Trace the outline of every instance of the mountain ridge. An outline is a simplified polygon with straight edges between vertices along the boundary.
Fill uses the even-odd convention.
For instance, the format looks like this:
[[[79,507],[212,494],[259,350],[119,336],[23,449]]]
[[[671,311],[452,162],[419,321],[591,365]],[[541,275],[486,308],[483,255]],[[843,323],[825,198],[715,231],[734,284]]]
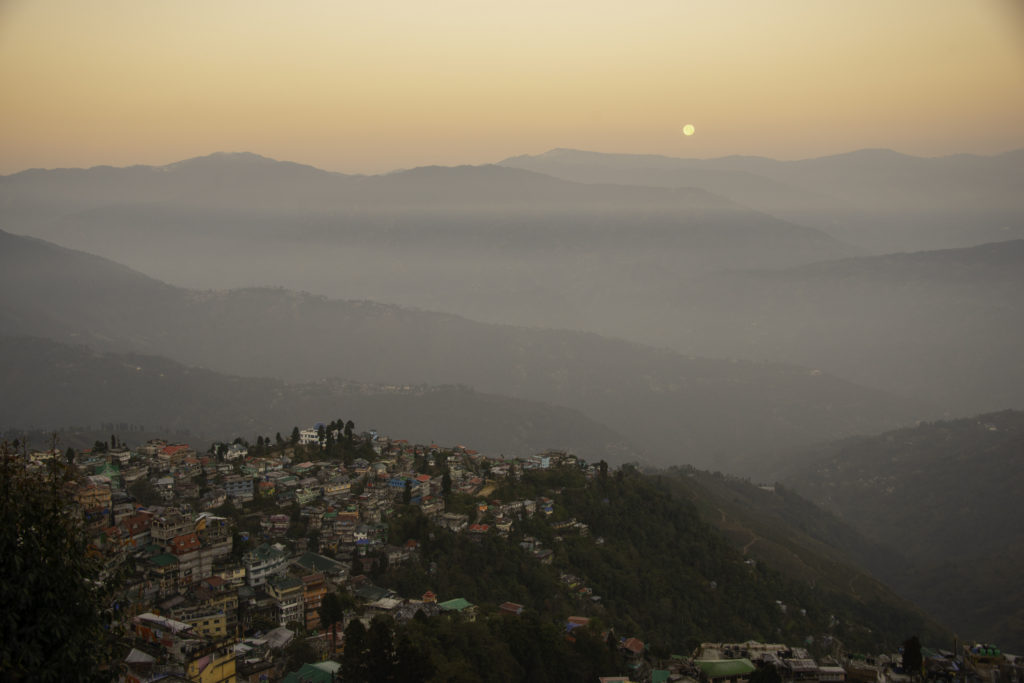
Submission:
[[[240,376],[273,376],[297,382],[334,375],[383,384],[463,384],[481,391],[575,408],[592,419],[614,425],[655,462],[701,464],[762,450],[868,431],[928,414],[924,406],[793,366],[696,358],[587,333],[482,324],[463,318],[370,303],[345,302],[283,290],[190,291],[173,288],[141,275],[132,285],[112,287],[106,301],[95,293],[103,279],[102,261],[2,233],[0,319],[12,333],[86,342],[108,351],[150,353]],[[30,275],[47,271],[46,288],[32,289]]]

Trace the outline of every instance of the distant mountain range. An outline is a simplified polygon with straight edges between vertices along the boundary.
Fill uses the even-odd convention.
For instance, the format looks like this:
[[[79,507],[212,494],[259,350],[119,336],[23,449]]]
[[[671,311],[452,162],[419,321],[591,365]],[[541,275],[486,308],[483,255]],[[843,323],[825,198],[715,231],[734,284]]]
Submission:
[[[541,155],[512,157],[500,163],[505,166],[526,169],[577,182],[672,187],[702,188],[742,204],[798,224],[816,228],[847,242],[878,253],[893,251],[947,249],[1024,237],[1024,201],[1018,188],[1024,186],[1024,149],[993,156],[958,155],[936,158],[914,157],[883,149],[867,150],[798,161],[778,161],[767,158],[736,156],[713,159],[682,159],[651,155],[606,154],[558,148]]]
[[[101,258],[0,232],[0,327],[12,335],[29,335],[88,345],[101,350],[162,355],[183,363],[236,375],[312,382],[329,376],[380,384],[462,384],[480,391],[571,408],[619,433],[654,463],[728,467],[730,462],[817,441],[878,430],[928,414],[928,407],[794,366],[697,358],[582,333],[481,324],[457,317],[358,301],[339,301],[283,290],[192,291],[171,287]],[[568,434],[559,444],[580,440]]]
[[[378,176],[347,176],[248,154],[218,154],[163,166],[25,172],[0,178],[0,216],[6,231],[45,239],[107,257],[177,286],[219,289],[269,285],[320,293],[334,298],[365,299],[454,313],[490,322],[592,329],[584,323],[650,300],[652,284],[683,279],[719,268],[778,267],[864,253],[817,230],[791,224],[698,189],[634,187],[575,183],[528,171],[498,166],[444,168],[427,167]]]
[[[690,321],[662,339],[671,347],[689,349],[694,353],[770,359],[822,368],[853,381],[907,396],[927,397],[952,416],[1024,405],[1024,359],[1019,351],[1024,335],[1024,239],[958,249],[842,259],[785,269],[720,273],[701,278],[672,297],[678,319]]]
[[[517,157],[492,166],[426,167],[377,176],[350,176],[248,154],[216,154],[158,167],[33,170],[0,178],[0,215],[5,229],[106,256],[179,287],[216,289],[275,286],[327,295],[332,300],[365,300],[449,313],[485,322],[584,331],[693,355],[799,365],[935,406],[932,414],[963,414],[1024,405],[1024,366],[1016,349],[1024,339],[1020,260],[1024,202],[1016,191],[1024,172],[1024,151],[989,157],[914,158],[879,149],[791,163],[749,157],[697,160],[556,150],[536,157]],[[256,305],[257,296],[235,294],[209,306]],[[930,251],[872,257],[864,252],[896,247]],[[290,310],[298,300],[278,297],[270,306]],[[252,369],[228,357],[230,372],[244,374]],[[561,400],[546,392],[530,398]],[[431,384],[452,381],[432,374]],[[187,363],[213,360],[189,355]],[[301,378],[319,376],[307,367]]]

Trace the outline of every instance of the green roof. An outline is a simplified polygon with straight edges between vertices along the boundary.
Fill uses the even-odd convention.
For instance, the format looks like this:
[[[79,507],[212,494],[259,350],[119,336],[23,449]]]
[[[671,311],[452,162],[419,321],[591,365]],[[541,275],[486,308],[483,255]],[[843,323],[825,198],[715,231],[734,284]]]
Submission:
[[[664,683],[668,680],[670,675],[670,671],[666,670],[653,670],[651,676],[651,683]]]
[[[267,583],[272,584],[277,590],[289,590],[304,586],[301,580],[287,576],[281,575],[269,577]]]
[[[331,672],[322,669],[307,663],[302,666],[299,670],[288,674],[282,679],[282,683],[331,683],[334,678]]]
[[[695,662],[709,679],[726,678],[741,676],[746,676],[757,669],[750,660],[746,658],[739,659],[717,660],[699,660]]]
[[[458,598],[450,600],[438,604],[438,607],[443,611],[461,611],[474,606],[464,598]]]
[[[323,572],[338,572],[346,569],[343,564],[325,556],[310,552],[305,552],[294,562],[301,567],[308,570]]]
[[[166,553],[162,553],[149,558],[149,560],[158,566],[163,567],[167,566],[171,564],[175,564],[179,561],[175,556]]]

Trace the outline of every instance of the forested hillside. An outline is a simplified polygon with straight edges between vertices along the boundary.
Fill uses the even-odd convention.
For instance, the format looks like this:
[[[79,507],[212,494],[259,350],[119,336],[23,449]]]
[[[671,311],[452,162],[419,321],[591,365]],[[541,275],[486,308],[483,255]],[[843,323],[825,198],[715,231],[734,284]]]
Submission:
[[[880,575],[910,598],[962,632],[1005,641],[1004,648],[1024,648],[1024,593],[1015,579],[1024,563],[1024,516],[1017,513],[1024,484],[1024,412],[1004,411],[966,419],[941,421],[870,437],[849,439],[815,450],[787,468],[782,480],[867,535],[896,550],[917,569],[909,573],[901,563],[879,566]]]
[[[420,543],[421,563],[381,571],[375,580],[405,595],[418,595],[429,589],[443,596],[462,596],[489,614],[505,601],[518,603],[556,625],[572,614],[592,618],[592,629],[612,628],[619,637],[640,637],[659,656],[689,651],[702,640],[754,639],[813,644],[824,653],[841,644],[849,650],[894,647],[912,633],[942,639],[940,628],[903,604],[815,584],[784,575],[765,562],[751,562],[702,517],[695,505],[674,494],[667,478],[643,475],[629,465],[599,474],[590,480],[577,468],[524,472],[520,480],[500,486],[488,499],[508,500],[545,495],[553,498],[552,516],[520,520],[507,540],[490,533],[476,540],[436,529],[414,510],[391,522],[391,542],[403,542],[411,537]],[[553,550],[553,562],[547,566],[519,545],[525,542],[531,547]]]

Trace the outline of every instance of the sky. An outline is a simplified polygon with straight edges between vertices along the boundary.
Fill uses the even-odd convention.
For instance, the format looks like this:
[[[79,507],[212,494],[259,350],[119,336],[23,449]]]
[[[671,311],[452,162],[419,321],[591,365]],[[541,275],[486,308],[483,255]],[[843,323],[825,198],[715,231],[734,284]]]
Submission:
[[[218,151],[250,152],[343,172],[374,173],[429,164],[482,164],[559,147],[702,158],[744,153],[792,160],[880,146],[923,157],[963,153],[993,154],[1024,147],[1024,14],[1016,0],[661,0],[609,1],[367,0],[0,0],[0,175],[30,168],[163,164]]]

